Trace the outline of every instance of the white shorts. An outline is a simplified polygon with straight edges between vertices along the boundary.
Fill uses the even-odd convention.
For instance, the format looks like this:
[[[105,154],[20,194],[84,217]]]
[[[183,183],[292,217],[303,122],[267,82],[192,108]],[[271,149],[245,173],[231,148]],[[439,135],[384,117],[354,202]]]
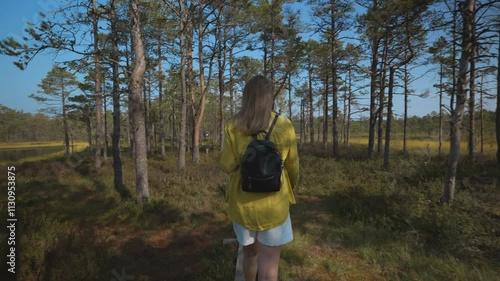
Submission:
[[[261,244],[268,246],[280,246],[287,243],[291,242],[293,239],[293,234],[290,216],[289,214],[287,220],[281,225],[274,228],[262,231],[251,230],[244,227],[234,222],[233,223],[233,228],[236,235],[238,241],[242,246],[246,246],[250,245],[254,243],[256,238]]]

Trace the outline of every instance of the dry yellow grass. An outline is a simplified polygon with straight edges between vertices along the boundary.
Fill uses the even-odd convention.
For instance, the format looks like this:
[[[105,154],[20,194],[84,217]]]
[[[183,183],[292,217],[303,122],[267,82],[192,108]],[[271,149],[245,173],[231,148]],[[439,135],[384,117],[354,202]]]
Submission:
[[[429,149],[431,155],[437,155],[439,150],[439,141],[431,139],[426,140],[422,140],[408,139],[407,142],[407,150],[414,152],[421,152],[426,154],[428,153],[427,149]],[[484,143],[484,153],[486,154],[495,153],[497,148],[496,149],[496,144],[490,143]],[[391,149],[403,150],[403,140],[399,139],[391,140]],[[350,143],[355,144],[368,145],[368,138],[350,138]],[[442,141],[442,153],[446,154],[449,152],[450,146],[449,141]],[[461,145],[461,151],[465,152],[467,148],[467,142],[462,140]],[[476,151],[479,152],[480,148],[479,143],[476,146]]]
[[[62,156],[65,154],[64,147],[64,142],[54,141],[52,142],[26,142],[4,143],[0,143],[0,150],[4,151],[15,150],[30,149],[45,148],[49,148],[53,147],[55,148],[60,147],[62,150],[37,156],[23,158],[16,162],[20,163],[38,161]],[[88,148],[88,142],[74,142],[72,148],[73,146],[73,152],[80,152]],[[7,161],[1,161],[0,164],[5,164]]]
[[[63,146],[65,142],[61,141],[53,141],[51,142],[16,142],[0,143],[0,149],[20,149],[35,148],[48,147],[52,147]]]
[[[0,142],[0,149],[27,149],[32,148],[53,147],[64,146],[64,142],[62,141],[52,141],[50,142]],[[82,147],[87,147],[89,143],[85,142],[76,142],[74,143],[75,149]]]

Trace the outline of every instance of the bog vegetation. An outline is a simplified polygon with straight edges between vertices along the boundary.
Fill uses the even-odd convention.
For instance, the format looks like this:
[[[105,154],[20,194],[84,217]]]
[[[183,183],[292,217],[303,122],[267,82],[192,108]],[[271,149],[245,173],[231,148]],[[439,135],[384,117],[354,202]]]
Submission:
[[[120,148],[122,141],[133,147],[139,200],[148,201],[147,154],[157,147],[163,157],[167,145],[178,146],[178,167],[185,169],[187,151],[197,163],[206,141],[222,144],[224,123],[238,108],[241,91],[248,78],[261,73],[274,81],[275,100],[274,108],[293,120],[303,143],[322,143],[324,147],[330,146],[334,157],[340,155],[341,145],[349,144],[354,119],[368,118],[363,133],[367,139],[367,156],[384,151],[384,169],[390,167],[391,141],[400,138],[393,133],[402,126],[403,151],[407,149],[413,100],[431,98],[440,124],[431,128],[439,132],[439,149],[449,135],[449,160],[443,203],[452,204],[461,142],[467,136],[468,155],[471,160],[484,142],[485,132],[496,132],[497,146],[500,142],[500,117],[497,113],[494,127],[484,127],[484,110],[494,108],[490,101],[497,97],[496,108],[500,108],[498,76],[498,12],[500,8],[498,1],[470,0],[459,3],[453,0],[425,1],[401,0],[382,1],[360,0],[268,1],[158,0],[63,1],[47,6],[23,32],[0,40],[0,54],[11,56],[17,68],[24,69],[41,53],[52,53],[58,59],[38,85],[39,90],[29,96],[44,105],[44,110],[58,118],[67,158],[71,158],[70,143],[82,129],[94,153],[94,166],[99,169],[108,147],[113,158],[114,187],[124,196]],[[40,138],[42,134],[35,127],[27,134]],[[13,130],[17,138],[20,130]]]
[[[279,280],[496,280],[499,274],[500,252],[500,194],[495,184],[495,161],[491,154],[478,156],[475,162],[461,161],[455,204],[444,206],[439,203],[443,185],[445,159],[433,155],[429,162],[425,154],[396,153],[393,160],[396,164],[390,173],[382,168],[382,159],[367,159],[364,145],[342,149],[340,158],[332,159],[320,147],[304,146],[301,150],[301,180],[296,192],[299,203],[291,208],[295,241],[283,248]],[[134,199],[124,200],[114,191],[111,160],[104,161],[102,170],[96,172],[90,152],[75,153],[68,163],[64,156],[15,165],[19,175],[17,182],[17,209],[19,216],[18,242],[20,250],[18,280],[109,280],[124,272],[134,280],[232,280],[237,252],[236,245],[222,245],[222,239],[233,237],[231,225],[226,216],[224,199],[227,177],[218,167],[218,153],[212,151],[202,155],[200,162],[191,169],[179,171],[173,151],[167,151],[167,158],[153,157],[149,160],[151,200],[139,205]],[[133,161],[129,151],[124,151],[125,184],[130,193],[134,193]],[[7,202],[3,195],[0,204],[4,210]],[[6,222],[6,213],[2,212],[0,219]]]

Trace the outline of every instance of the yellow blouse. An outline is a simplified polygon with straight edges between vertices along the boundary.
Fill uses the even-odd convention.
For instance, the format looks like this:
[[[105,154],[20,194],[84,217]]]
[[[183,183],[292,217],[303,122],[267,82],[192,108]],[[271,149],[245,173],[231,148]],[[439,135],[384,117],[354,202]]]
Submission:
[[[241,186],[240,165],[248,144],[251,142],[252,137],[245,135],[234,126],[234,122],[229,122],[225,128],[225,139],[220,162],[223,169],[230,174],[230,180],[226,200],[228,203],[228,215],[231,220],[249,229],[260,231],[276,227],[284,223],[288,217],[289,209],[289,205],[296,203],[293,191],[298,181],[299,169],[299,159],[296,139],[294,127],[289,119],[281,115],[277,120],[270,137],[277,147],[284,161],[284,167],[281,179],[281,187],[280,191],[272,193],[258,193],[244,192]],[[270,126],[275,114],[273,111],[269,124]],[[265,134],[261,133],[258,138],[262,138]]]

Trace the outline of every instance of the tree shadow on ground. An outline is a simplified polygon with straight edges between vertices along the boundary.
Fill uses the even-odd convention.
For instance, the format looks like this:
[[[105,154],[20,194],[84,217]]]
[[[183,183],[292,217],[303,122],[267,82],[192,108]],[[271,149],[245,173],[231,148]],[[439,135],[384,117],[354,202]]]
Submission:
[[[234,272],[236,249],[229,250],[222,247],[222,240],[231,234],[230,223],[217,218],[211,212],[194,213],[186,217],[164,199],[160,198],[141,205],[133,201],[121,201],[115,196],[110,196],[109,191],[99,189],[87,181],[80,185],[69,185],[54,177],[49,176],[24,182],[19,188],[19,208],[25,211],[30,219],[25,221],[23,247],[31,249],[21,253],[23,261],[30,265],[26,280],[33,278],[40,280],[151,280],[227,280]],[[40,242],[44,247],[36,247]],[[221,263],[226,267],[221,269]]]
[[[81,158],[76,158],[69,162],[65,158],[23,163],[16,167],[24,176],[19,180],[17,190],[18,208],[27,214],[20,231],[21,243],[20,259],[26,266],[23,280],[57,281],[61,280],[132,280],[120,278],[133,276],[135,281],[142,280],[231,280],[234,276],[234,268],[237,252],[236,245],[223,246],[222,240],[233,236],[230,223],[219,210],[201,210],[197,207],[186,211],[186,202],[176,202],[183,194],[177,194],[175,198],[161,196],[150,199],[148,203],[140,204],[133,200],[122,200],[112,187],[111,179],[112,169],[108,162],[103,162],[103,168],[98,172],[94,171],[92,158],[82,154]],[[165,170],[161,170],[162,175],[173,170],[167,165]],[[155,193],[162,187],[160,182],[152,189]],[[125,178],[130,180],[131,175],[126,173]]]
[[[133,280],[225,280],[234,275],[234,267],[236,255],[236,249],[222,249],[222,240],[227,236],[228,230],[227,224],[222,224],[210,214],[199,214],[204,218],[205,224],[196,226],[183,222],[164,230],[155,229],[155,234],[138,231],[136,234],[132,235],[120,246],[120,254],[111,257],[107,266],[109,270],[107,273],[111,279],[113,271],[120,273],[125,272]],[[219,272],[214,266],[220,266],[225,264],[227,269]],[[227,275],[223,277],[216,277],[222,273]]]
[[[313,238],[316,244],[331,245],[335,245],[347,248],[356,249],[365,246],[380,246],[386,243],[391,243],[391,239],[394,235],[393,230],[388,227],[379,226],[375,227],[374,222],[377,218],[390,216],[390,198],[386,198],[382,196],[372,196],[359,194],[355,190],[354,193],[337,193],[325,198],[316,197],[298,196],[298,204],[291,207],[291,213],[295,231]]]
[[[19,209],[28,209],[35,213],[43,213],[53,218],[64,220],[82,220],[83,223],[87,222],[96,221],[105,213],[116,206],[116,199],[110,196],[106,193],[85,185],[70,186],[54,178],[48,178],[44,179],[35,179],[19,185],[18,192]]]

